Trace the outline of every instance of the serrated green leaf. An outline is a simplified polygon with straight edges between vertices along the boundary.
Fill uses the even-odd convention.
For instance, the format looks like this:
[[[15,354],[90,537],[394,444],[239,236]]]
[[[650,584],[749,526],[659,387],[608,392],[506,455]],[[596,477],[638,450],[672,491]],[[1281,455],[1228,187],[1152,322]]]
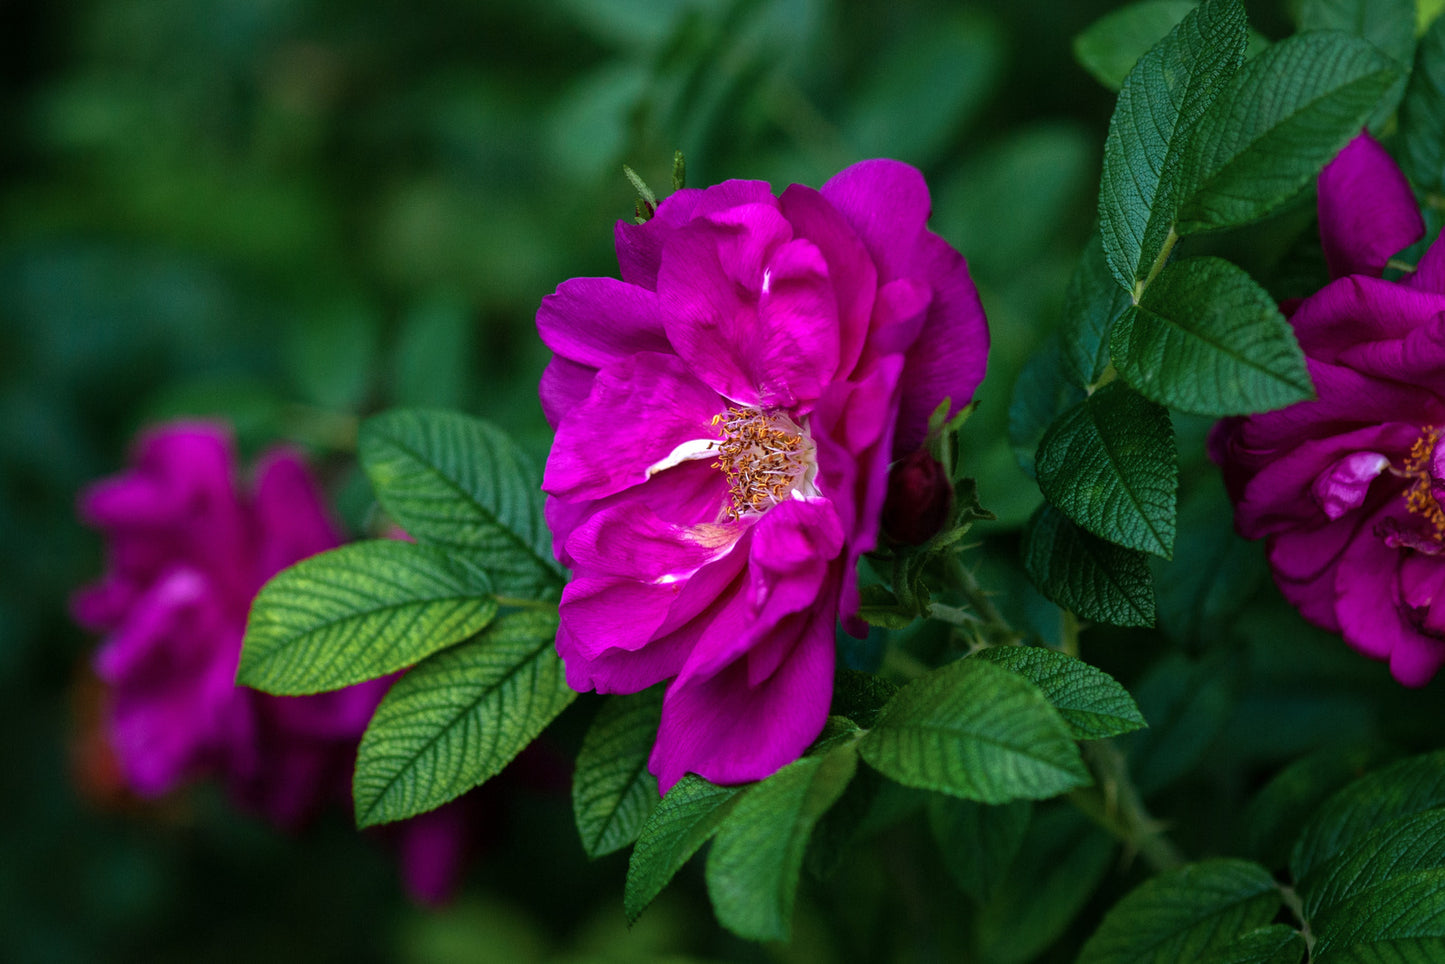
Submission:
[[[1218,257],[1195,257],[1169,264],[1144,293],[1141,303],[1125,312],[1114,327],[1110,344],[1114,362],[1121,375],[1142,394],[1155,401],[1186,412],[1214,416],[1247,414],[1281,407],[1313,397],[1313,387],[1293,330],[1268,293],[1242,270]]]
[[[1317,938],[1313,959],[1320,964],[1439,964],[1445,954],[1445,868],[1432,868],[1403,876],[1357,893],[1323,913],[1311,923]]]
[[[344,687],[403,669],[487,626],[498,610],[487,575],[433,548],[392,540],[372,540],[349,544],[308,558],[278,574],[264,586],[252,604],[237,676],[238,683],[280,695],[301,695]]]
[[[1057,419],[1041,441],[1035,463],[1040,489],[1048,500],[1085,529],[1116,544],[1169,558],[1174,542],[1178,468],[1173,431],[1168,412],[1120,382],[1109,383]]]
[[[1282,904],[1281,893],[1269,872],[1255,863],[1231,859],[1219,859],[1192,864],[1151,879],[1128,894],[1109,911],[1080,954],[1078,964],[1179,964],[1226,945],[1242,934],[1269,922]]]
[[[1356,781],[1333,795],[1314,815],[1298,837],[1290,862],[1291,875],[1297,881],[1304,880],[1316,867],[1335,856],[1372,829],[1388,821],[1445,805],[1445,750],[1396,762]]]
[[[1025,964],[1038,960],[1041,952],[1055,942],[1087,904],[1114,863],[1115,844],[1112,839],[1071,805],[1059,803],[1036,806],[1034,816],[1020,849],[992,898],[978,910],[975,927],[981,960],[990,964]]]
[[[981,651],[971,658],[985,659],[1019,674],[1035,685],[1062,716],[1076,740],[1102,739],[1144,728],[1147,724],[1127,690],[1108,674],[1076,658],[1055,650],[1034,646],[996,646]]]
[[[1073,50],[1076,61],[1107,89],[1118,91],[1132,68],[1146,52],[1169,33],[1196,5],[1195,0],[1144,0],[1120,8],[1105,15],[1073,38]]]
[[[929,801],[928,814],[929,824],[940,858],[961,889],[977,902],[987,901],[1003,879],[1022,844],[1031,819],[1033,804],[1029,801],[1017,801],[1000,805],[988,805],[941,795],[933,795]]]
[[[1083,400],[1086,394],[1069,380],[1061,348],[1061,339],[1057,335],[1049,338],[1024,365],[1015,383],[1009,410],[1008,432],[1010,443],[1019,466],[1032,478],[1036,478],[1035,457],[1039,444],[1049,427],[1062,413]]]
[[[1202,117],[1182,169],[1178,234],[1241,224],[1260,218],[1307,186],[1324,166],[1361,128],[1399,74],[1392,61],[1364,39],[1333,31],[1295,35],[1273,46],[1248,63]]]
[[[646,768],[654,744],[661,715],[662,687],[653,687],[641,693],[609,697],[584,737],[573,772],[572,793],[574,815],[585,853],[594,858],[612,852],[633,843],[659,798],[657,780]]]
[[[1311,918],[1357,893],[1404,875],[1445,865],[1445,808],[1435,808],[1377,825],[1327,862],[1317,865],[1310,875],[1297,883],[1307,918]]]
[[[1438,195],[1445,194],[1445,17],[1434,21],[1420,41],[1413,70],[1400,110],[1399,119],[1402,165],[1412,182],[1421,190]]]
[[[1110,364],[1109,335],[1116,321],[1132,304],[1130,293],[1117,284],[1105,259],[1101,240],[1096,232],[1087,245],[1066,293],[1064,319],[1060,334],[1060,342],[1065,371],[1072,383],[1082,389],[1092,390],[1100,384]]]
[[[694,774],[687,774],[668,791],[644,823],[631,856],[624,891],[624,908],[629,921],[635,921],[678,871],[715,832],[734,804],[739,788],[717,786]]]
[[[960,660],[940,668],[900,689],[858,745],[865,762],[899,783],[987,803],[1000,803],[1015,799],[1043,799],[1089,783],[1090,778],[1065,723],[1036,687],[1009,671],[980,660]]]
[[[721,823],[706,862],[706,876],[709,895],[719,922],[739,936],[752,940],[786,940],[790,936],[793,906],[805,851],[815,823],[840,798],[857,768],[856,746],[846,743],[821,756],[802,757],[746,790]]]
[[[488,572],[498,593],[530,599],[558,592],[564,579],[552,555],[549,532],[545,523],[538,474],[504,432],[482,421],[452,411],[398,410],[378,415],[363,423],[358,441],[361,459],[383,508],[419,543],[437,545],[472,560]]]
[[[850,719],[860,727],[871,727],[876,720],[882,709],[898,690],[897,685],[877,675],[841,668],[837,673],[833,689],[832,712]]]
[[[1023,539],[1024,566],[1037,588],[1054,603],[1087,619],[1123,626],[1151,626],[1155,618],[1155,603],[1147,559],[1143,553],[1117,546],[1082,530],[1051,505],[1042,505],[1025,527]]]
[[[1244,933],[1231,942],[1207,954],[1200,960],[1200,964],[1298,964],[1306,953],[1307,947],[1302,934],[1293,928],[1283,924],[1273,924]]]
[[[1159,43],[1142,56],[1123,82],[1106,140],[1100,191],[1100,230],[1108,265],[1121,286],[1131,292],[1149,275],[1173,228],[1181,199],[1181,164],[1193,151],[1196,126],[1242,62],[1247,39],[1245,13],[1238,0],[1209,0],[1188,13]]]
[[[390,822],[430,810],[497,774],[575,699],[554,648],[557,614],[531,611],[507,615],[467,642],[428,658],[395,683],[377,708],[359,746],[353,788],[358,827]]]
[[[1247,854],[1272,869],[1287,866],[1294,836],[1307,819],[1327,797],[1364,773],[1370,765],[1379,762],[1383,749],[1374,746],[1348,747],[1328,746],[1290,764],[1261,789],[1247,808],[1243,819]]]

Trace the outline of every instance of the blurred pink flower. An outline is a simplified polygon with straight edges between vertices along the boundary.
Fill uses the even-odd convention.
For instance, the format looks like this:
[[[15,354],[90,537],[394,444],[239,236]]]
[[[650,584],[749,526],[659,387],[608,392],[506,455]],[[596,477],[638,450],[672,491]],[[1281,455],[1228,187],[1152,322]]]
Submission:
[[[1299,304],[1291,318],[1319,398],[1280,410],[1221,422],[1211,438],[1211,454],[1220,465],[1236,507],[1236,526],[1248,538],[1266,538],[1269,561],[1280,590],[1311,622],[1340,634],[1352,647],[1372,658],[1388,661],[1394,677],[1407,686],[1424,686],[1445,660],[1445,444],[1445,248],[1437,238],[1414,271],[1396,282],[1382,279],[1388,259],[1423,236],[1424,225],[1412,191],[1398,167],[1377,142],[1361,134],[1322,173],[1318,182],[1321,241],[1334,281]]]
[[[723,784],[763,778],[799,756],[823,728],[832,692],[836,620],[861,635],[855,568],[859,555],[875,547],[890,462],[921,447],[931,412],[947,397],[954,412],[969,402],[984,372],[989,333],[963,257],[925,227],[931,202],[920,172],[896,161],[874,160],[845,169],[819,191],[795,184],[775,198],[766,182],[738,181],[673,194],[644,225],[619,224],[615,236],[622,277],[570,279],[543,301],[536,320],[542,339],[555,354],[539,386],[544,412],[557,431],[543,483],[558,558],[575,572],[563,595],[557,645],[574,689],[631,693],[670,680],[650,767],[665,791],[688,771]]]
[[[341,544],[316,487],[298,453],[273,449],[258,463],[252,488],[238,489],[234,452],[226,429],[210,423],[175,423],[152,430],[139,439],[132,469],[93,485],[80,496],[80,515],[106,537],[110,568],[99,582],[76,593],[71,606],[78,622],[105,635],[93,665],[107,688],[105,730],[129,786],[141,796],[158,797],[189,781],[212,775],[223,779],[236,803],[284,828],[295,829],[328,804],[350,805],[350,779],[359,740],[391,680],[387,678],[309,697],[274,697],[233,684],[250,602],[268,578],[297,561]],[[443,900],[458,878],[466,828],[444,813],[399,829],[404,877],[417,900]],[[439,827],[447,830],[449,846],[439,844]]]

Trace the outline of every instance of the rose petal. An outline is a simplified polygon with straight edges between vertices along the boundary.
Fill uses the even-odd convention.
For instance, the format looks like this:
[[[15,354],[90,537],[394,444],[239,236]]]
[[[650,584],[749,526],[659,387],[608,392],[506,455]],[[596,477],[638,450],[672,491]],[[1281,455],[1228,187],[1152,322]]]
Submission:
[[[1361,273],[1380,277],[1389,258],[1415,242],[1424,232],[1424,223],[1408,181],[1384,148],[1366,133],[1356,137],[1321,172],[1318,185],[1318,211],[1321,241],[1332,278]]]

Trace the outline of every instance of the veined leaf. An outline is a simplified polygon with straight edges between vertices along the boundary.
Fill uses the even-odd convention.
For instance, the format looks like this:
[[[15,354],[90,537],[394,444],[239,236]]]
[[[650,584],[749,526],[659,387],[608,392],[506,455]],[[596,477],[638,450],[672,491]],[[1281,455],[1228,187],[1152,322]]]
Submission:
[[[1144,0],[1118,8],[1105,15],[1074,37],[1073,50],[1076,61],[1107,89],[1118,91],[1130,71],[1146,52],[1169,33],[1197,4],[1194,0]]]
[[[1147,724],[1127,690],[1112,677],[1084,661],[1052,649],[1035,646],[995,646],[981,651],[971,658],[987,660],[1019,674],[1037,686],[1066,722],[1076,740],[1102,739],[1144,728]]]
[[[687,774],[669,790],[645,821],[630,859],[624,893],[624,907],[629,921],[635,921],[678,871],[715,832],[732,807],[740,788],[715,785],[694,774]]]
[[[429,658],[400,679],[381,702],[359,745],[353,789],[359,827],[397,820],[430,810],[494,776],[536,737],[577,695],[566,685],[562,664],[554,649],[557,614],[531,611],[508,615],[463,644]]]
[[[1400,110],[1399,125],[1403,166],[1418,189],[1439,195],[1445,193],[1445,17],[1434,21],[1419,43],[1415,64]]]
[[[1413,872],[1445,867],[1445,806],[1398,818],[1374,827],[1331,860],[1317,866],[1311,875],[1298,883],[1306,916],[1312,918],[1357,893]]]
[[[1035,464],[1040,488],[1047,499],[1084,528],[1113,543],[1169,558],[1174,542],[1178,468],[1173,431],[1167,411],[1121,383],[1113,381],[1058,418],[1041,441]]]
[[[1179,964],[1225,946],[1243,934],[1269,922],[1282,904],[1281,894],[1273,878],[1263,867],[1243,860],[1221,859],[1199,862],[1151,879],[1120,900],[1109,912],[1081,952],[1078,964]]]
[[[657,782],[646,766],[655,741],[661,713],[662,688],[654,687],[640,693],[608,697],[583,740],[573,773],[572,794],[574,814],[585,852],[595,858],[633,843],[659,798]]]
[[[481,571],[432,548],[393,540],[373,540],[354,543],[307,558],[277,575],[264,586],[253,602],[237,676],[238,683],[280,695],[299,695],[340,688],[395,672],[483,629],[498,612],[490,581]]]
[[[1054,507],[1045,504],[1031,518],[1025,529],[1023,543],[1024,565],[1030,577],[1042,593],[1055,603],[1085,618],[1122,626],[1151,626],[1155,618],[1155,601],[1146,555],[1109,543],[1079,528]]]
[[[981,660],[959,660],[938,669],[900,689],[858,745],[863,758],[875,769],[899,783],[987,803],[1001,803],[1016,799],[1043,799],[1089,783],[1090,778],[1064,721],[1035,686],[1013,673]]]
[[[413,539],[461,554],[486,570],[499,594],[534,599],[559,590],[564,578],[552,555],[549,532],[544,520],[540,476],[505,434],[487,423],[452,411],[398,410],[372,417],[362,424],[358,442],[361,459],[381,505]]]
[[[706,863],[707,889],[720,924],[749,940],[785,940],[790,936],[793,906],[804,854],[815,823],[842,795],[857,768],[857,753],[855,745],[846,742],[821,756],[802,757],[746,790],[720,824]]]
[[[1242,62],[1247,39],[1245,12],[1238,0],[1209,0],[1188,13],[1159,43],[1142,56],[1125,79],[1111,120],[1105,147],[1100,196],[1100,227],[1107,263],[1121,286],[1131,292],[1148,276],[1173,227],[1182,197],[1180,178],[1183,158],[1193,153],[1196,126]]]
[[[1039,444],[1049,427],[1059,415],[1085,399],[1085,393],[1069,381],[1058,335],[1046,341],[1025,364],[1016,381],[1009,409],[1008,433],[1011,446],[1018,464],[1031,478],[1036,477],[1035,458]]]
[[[1231,942],[1219,947],[1202,958],[1199,964],[1299,964],[1306,954],[1307,946],[1301,933],[1293,928],[1283,924],[1272,924],[1244,933]]]
[[[1296,35],[1274,45],[1247,64],[1199,121],[1197,132],[1183,165],[1178,230],[1180,234],[1247,223],[1265,215],[1307,186],[1324,166],[1360,130],[1400,71],[1368,41],[1342,33],[1330,31]]]
[[[1445,958],[1445,868],[1432,868],[1403,876],[1360,892],[1323,913],[1311,923],[1317,938],[1313,959],[1318,964],[1436,964]]]
[[[1065,372],[1076,387],[1091,390],[1099,385],[1111,361],[1109,346],[1110,332],[1116,321],[1132,304],[1130,293],[1119,286],[1112,275],[1105,259],[1101,240],[1096,232],[1087,244],[1066,294],[1064,319],[1060,334],[1060,343]]]
[[[1313,397],[1313,385],[1292,329],[1267,292],[1242,270],[1219,257],[1196,257],[1169,264],[1147,289],[1140,304],[1126,311],[1114,328],[1110,343],[1114,361],[1121,375],[1143,396],[1185,412],[1215,416],[1245,414],[1277,408]]]
[[[1290,863],[1291,874],[1296,881],[1302,881],[1317,867],[1375,828],[1389,821],[1445,805],[1445,750],[1396,762],[1355,781],[1329,798],[1307,824],[1296,842]]]

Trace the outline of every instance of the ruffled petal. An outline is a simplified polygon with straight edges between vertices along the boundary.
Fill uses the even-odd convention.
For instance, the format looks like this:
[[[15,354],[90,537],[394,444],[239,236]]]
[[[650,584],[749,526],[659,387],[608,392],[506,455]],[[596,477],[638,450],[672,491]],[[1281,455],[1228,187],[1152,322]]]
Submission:
[[[1421,238],[1425,226],[1412,190],[1402,172],[1382,146],[1366,133],[1354,138],[1321,173],[1318,184],[1318,210],[1322,247],[1333,278],[1360,273],[1380,277],[1389,258]]]
[[[542,341],[557,355],[587,366],[600,368],[639,352],[671,352],[661,320],[656,292],[612,278],[576,278],[565,282],[543,299],[536,315],[536,325]]]
[[[684,442],[712,435],[710,420],[726,407],[716,394],[699,382],[681,359],[671,355],[644,352],[600,371],[586,400],[561,419],[545,471],[543,487],[550,494],[571,499],[597,499],[647,481],[648,470]]]
[[[598,373],[597,369],[574,362],[564,358],[554,356],[544,370],[540,380],[538,393],[544,416],[554,430],[564,417],[584,401],[591,390]]]
[[[1404,284],[1415,289],[1445,295],[1445,246],[1438,235],[1428,248],[1413,273],[1402,280]]]
[[[839,339],[836,302],[824,255],[809,241],[792,239],[792,228],[774,206],[755,204],[730,209],[690,223],[668,243],[657,283],[668,337],[695,373],[720,394],[744,405],[789,408],[814,398],[838,365]]]
[[[310,556],[340,545],[342,536],[331,520],[323,497],[300,455],[294,451],[279,449],[266,454],[258,464],[254,512],[258,542],[256,557],[255,589],[282,569]]]
[[[1445,296],[1410,288],[1397,283],[1361,276],[1350,276],[1333,282],[1302,303],[1291,319],[1302,349],[1311,360],[1350,365],[1347,359],[1363,345],[1402,340],[1423,325],[1436,321],[1445,309]]]
[[[659,734],[648,764],[664,793],[689,771],[716,783],[729,784],[762,779],[799,757],[822,731],[831,698],[835,656],[832,617],[807,619],[775,673],[756,685],[748,685],[746,661],[735,661],[715,675],[679,679],[666,692]]]
[[[915,249],[931,211],[931,201],[926,184],[920,172],[909,165],[889,159],[874,159],[852,165],[831,178],[821,189],[822,196],[837,208],[862,240],[879,272],[879,283],[913,274]]]
[[[894,454],[897,458],[919,447],[926,438],[929,417],[944,399],[950,399],[950,418],[968,405],[984,376],[989,346],[989,333],[981,302],[963,257],[942,239],[926,231],[919,249],[923,274],[931,282],[933,295],[921,332],[907,353]]]

